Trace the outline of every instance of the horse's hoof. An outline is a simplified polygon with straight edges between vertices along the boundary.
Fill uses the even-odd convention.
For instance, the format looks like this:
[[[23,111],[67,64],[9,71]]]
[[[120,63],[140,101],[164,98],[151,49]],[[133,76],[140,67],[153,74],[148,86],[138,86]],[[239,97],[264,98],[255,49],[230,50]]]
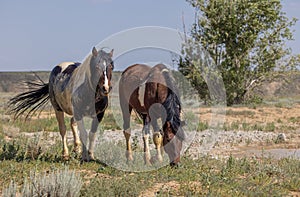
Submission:
[[[160,155],[160,157],[156,155],[157,156],[152,156],[150,160],[151,164],[154,164],[158,162],[160,163],[164,160],[163,159]]]
[[[152,165],[156,163],[157,162],[157,158],[155,157],[151,157],[150,162]]]
[[[152,166],[151,158],[146,158],[148,159],[144,159],[144,164],[147,166]]]
[[[130,166],[134,164],[134,161],[132,160],[128,160],[127,158],[126,163],[129,167]]]
[[[64,154],[63,153],[62,157],[64,161],[69,161],[70,159],[70,157],[67,153],[66,155]]]
[[[93,162],[97,160],[94,158],[96,157],[92,156],[89,158],[89,162]]]
[[[82,150],[81,152],[81,147],[76,146],[78,147],[75,146],[73,150],[74,153],[78,155],[81,154]]]
[[[88,158],[81,158],[81,163],[91,162],[90,161],[90,159]]]
[[[176,162],[171,162],[170,165],[170,167],[177,169],[179,166],[180,168],[180,166],[179,162],[175,163]]]
[[[126,150],[126,154],[125,155],[127,159],[127,161],[133,161],[134,160],[132,154],[133,153],[131,153],[127,151]]]

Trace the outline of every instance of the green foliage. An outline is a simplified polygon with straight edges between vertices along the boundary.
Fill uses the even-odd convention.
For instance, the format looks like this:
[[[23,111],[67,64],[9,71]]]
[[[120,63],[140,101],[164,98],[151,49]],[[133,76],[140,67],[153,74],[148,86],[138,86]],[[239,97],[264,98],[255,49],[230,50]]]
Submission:
[[[256,97],[251,97],[251,91],[267,78],[271,75],[275,76],[281,72],[273,72],[276,70],[289,70],[299,63],[299,57],[295,56],[291,56],[291,50],[284,47],[285,41],[293,39],[290,28],[295,24],[296,19],[289,20],[282,11],[280,0],[263,1],[259,0],[235,0],[231,1],[225,0],[187,0],[191,5],[199,10],[199,16],[192,28],[191,33],[191,39],[189,39],[183,48],[183,53],[185,57],[179,60],[179,69],[188,79],[191,83],[198,91],[202,99],[216,99],[211,97],[215,94],[211,88],[216,84],[209,84],[209,80],[213,80],[220,74],[223,80],[226,92],[226,100],[228,105],[236,104],[244,102],[249,97],[255,102],[260,102],[260,99]]]
[[[198,124],[197,131],[203,131],[209,128],[209,126],[207,122],[199,122]]]
[[[80,164],[70,161],[67,168],[61,162],[45,162],[38,160],[30,162],[17,162],[13,160],[0,162],[0,180],[2,184],[2,194],[17,191],[33,186],[33,182],[40,189],[34,191],[47,191],[49,185],[53,185],[53,191],[58,191],[58,186],[63,186],[59,188],[66,191],[72,188],[73,192],[81,190],[79,196],[142,196],[143,192],[150,191],[150,194],[161,196],[269,196],[270,192],[274,196],[285,196],[289,195],[291,191],[299,191],[300,180],[299,179],[300,173],[299,169],[300,165],[299,159],[288,158],[277,160],[273,160],[269,158],[250,159],[246,158],[241,159],[231,156],[227,159],[221,160],[208,157],[202,157],[196,160],[192,160],[187,158],[183,158],[180,167],[176,168],[165,167],[152,171],[140,173],[128,172],[124,172],[108,166],[103,166],[96,163],[88,163]],[[76,172],[80,171],[80,176]],[[71,168],[75,170],[67,170]]]
[[[22,132],[29,132],[48,131],[59,131],[57,121],[55,117],[50,117],[48,118],[39,118],[26,121],[21,119],[18,119],[12,122],[11,124],[18,128],[22,128]],[[67,118],[68,120],[65,121],[67,126],[68,125],[69,125],[69,118]]]
[[[100,197],[103,196],[103,197],[110,196],[139,196],[139,192],[140,194],[146,186],[151,186],[146,182],[142,180],[141,180],[136,176],[125,175],[119,179],[109,178],[100,178],[102,177],[92,180],[92,181],[89,187],[83,189],[81,192],[80,196],[89,196],[87,197],[94,196]]]
[[[60,161],[62,160],[61,155],[62,148],[61,146],[61,142],[52,144],[54,145],[47,144],[50,138],[46,132],[41,135],[35,135],[31,138],[28,138],[21,135],[10,141],[0,140],[0,162],[7,160],[13,160],[19,162],[38,160],[53,162]]]

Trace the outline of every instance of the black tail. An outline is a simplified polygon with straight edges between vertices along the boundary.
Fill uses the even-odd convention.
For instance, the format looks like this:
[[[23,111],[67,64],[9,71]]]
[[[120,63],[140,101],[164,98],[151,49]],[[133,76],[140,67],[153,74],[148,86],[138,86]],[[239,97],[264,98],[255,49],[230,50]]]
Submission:
[[[26,112],[26,119],[32,115],[36,111],[47,103],[49,99],[49,84],[42,81],[38,82],[27,82],[28,85],[30,89],[29,91],[22,93],[10,99],[8,103],[8,114],[14,114],[14,119],[17,119],[18,117]]]

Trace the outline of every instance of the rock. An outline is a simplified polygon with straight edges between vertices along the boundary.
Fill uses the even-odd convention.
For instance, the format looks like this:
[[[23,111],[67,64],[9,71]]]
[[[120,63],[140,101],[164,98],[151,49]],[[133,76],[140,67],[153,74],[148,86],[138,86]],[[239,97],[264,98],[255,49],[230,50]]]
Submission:
[[[276,141],[277,143],[281,143],[286,141],[287,139],[286,140],[286,135],[283,133],[279,133],[281,134],[278,134]]]

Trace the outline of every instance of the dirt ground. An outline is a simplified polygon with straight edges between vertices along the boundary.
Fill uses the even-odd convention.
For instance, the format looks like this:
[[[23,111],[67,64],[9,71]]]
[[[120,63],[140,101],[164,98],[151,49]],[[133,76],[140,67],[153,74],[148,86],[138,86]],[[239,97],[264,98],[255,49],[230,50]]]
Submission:
[[[214,111],[222,111],[222,115],[216,115],[212,109],[208,108],[201,108],[197,110],[200,118],[201,122],[207,122],[211,124],[221,119],[223,123],[223,131],[222,129],[216,134],[215,144],[212,145],[208,154],[216,157],[220,156],[227,157],[230,155],[241,156],[262,156],[264,150],[265,152],[265,156],[269,155],[278,158],[285,156],[295,156],[300,159],[300,104],[296,103],[297,104],[282,104],[251,107],[245,107],[241,106],[237,107],[227,107],[222,110],[218,109]],[[197,135],[189,150],[189,154],[195,156],[197,153],[197,149],[201,150],[200,142],[207,136],[211,135],[212,131],[209,130],[201,132]]]

